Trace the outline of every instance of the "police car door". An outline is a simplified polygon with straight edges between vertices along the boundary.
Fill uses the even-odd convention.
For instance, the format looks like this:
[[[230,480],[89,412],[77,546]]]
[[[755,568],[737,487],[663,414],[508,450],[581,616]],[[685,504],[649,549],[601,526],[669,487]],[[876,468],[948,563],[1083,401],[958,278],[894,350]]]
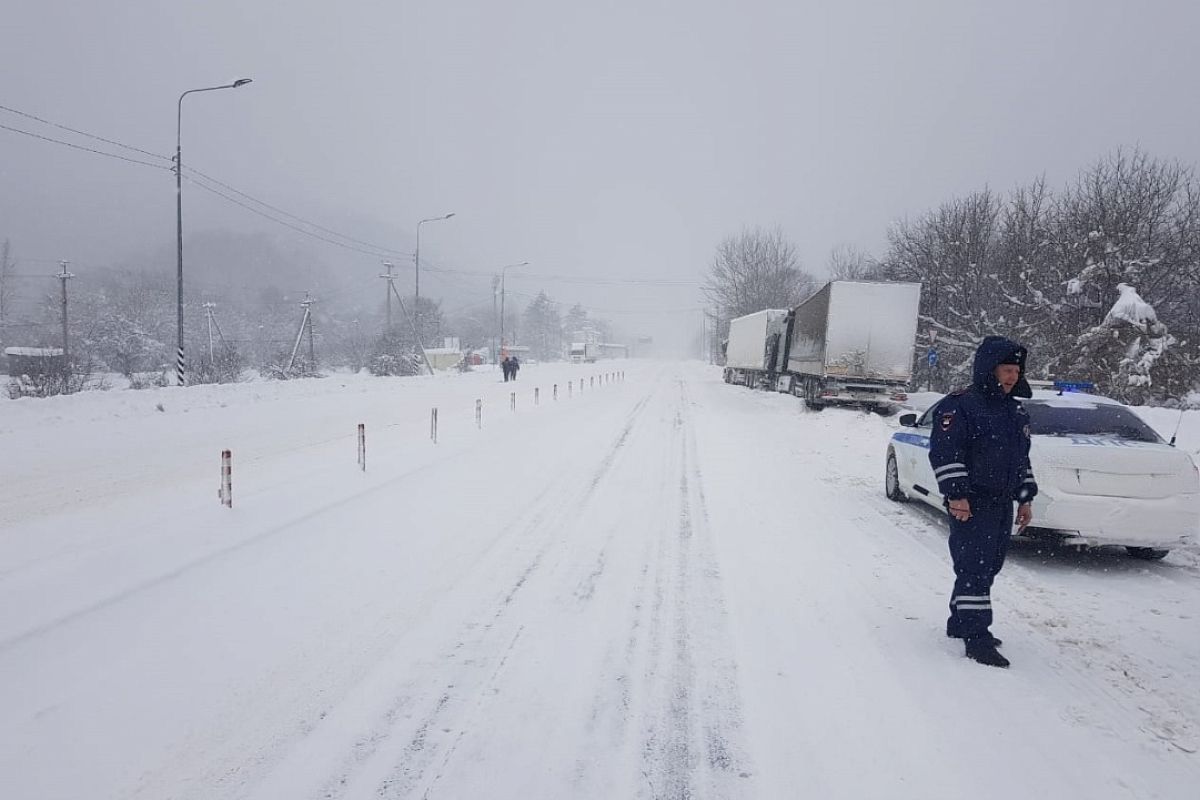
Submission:
[[[912,453],[912,460],[908,467],[914,491],[927,501],[931,501],[936,505],[942,501],[929,457],[932,426],[938,419],[937,412],[938,404],[934,404],[918,419],[914,432],[914,442],[919,439],[919,446],[905,448]]]

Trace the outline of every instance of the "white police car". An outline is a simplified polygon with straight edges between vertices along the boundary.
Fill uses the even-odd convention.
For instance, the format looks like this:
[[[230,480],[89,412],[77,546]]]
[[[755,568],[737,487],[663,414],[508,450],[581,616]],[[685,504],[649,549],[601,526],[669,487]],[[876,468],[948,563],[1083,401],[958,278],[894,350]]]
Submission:
[[[1040,490],[1033,504],[1033,524],[1026,534],[1034,536],[1052,536],[1065,544],[1083,546],[1124,545],[1132,556],[1161,559],[1172,548],[1192,542],[1200,525],[1200,475],[1190,456],[1163,441],[1161,437],[1125,405],[1106,397],[1069,391],[1034,390],[1032,398],[1021,401],[1031,420],[1031,465]],[[900,503],[914,497],[940,509],[944,503],[928,459],[932,421],[937,403],[920,415],[908,414],[899,417],[901,427],[892,437],[887,447],[885,488],[888,497]]]

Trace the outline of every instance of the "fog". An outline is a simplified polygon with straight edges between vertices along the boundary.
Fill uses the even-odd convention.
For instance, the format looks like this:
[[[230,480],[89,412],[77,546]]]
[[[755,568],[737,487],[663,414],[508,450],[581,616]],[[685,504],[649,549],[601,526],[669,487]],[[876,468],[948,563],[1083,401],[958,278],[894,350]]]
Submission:
[[[795,243],[805,268],[820,275],[831,248],[845,243],[878,253],[890,223],[984,184],[1001,191],[1042,174],[1053,186],[1114,148],[1139,146],[1158,157],[1200,163],[1200,112],[1190,96],[1200,69],[1200,7],[1186,2],[738,2],[352,2],[63,2],[6,2],[0,105],[164,156],[173,153],[179,93],[247,77],[254,82],[239,89],[189,95],[182,106],[182,162],[281,211],[394,252],[401,286],[411,283],[417,221],[454,212],[454,218],[421,227],[422,294],[443,300],[447,311],[491,310],[493,276],[504,264],[531,262],[507,272],[508,300],[522,306],[541,289],[566,307],[579,302],[630,337],[654,337],[664,353],[687,353],[702,326],[700,286],[717,242],[747,226],[778,226]],[[174,179],[164,162],[0,110],[2,125],[154,163],[154,167],[113,159],[0,129],[0,239],[8,238],[23,272],[49,271],[62,258],[80,275],[110,265],[174,268]],[[314,269],[327,269],[383,304],[379,254],[330,245],[186,182],[183,189],[185,237],[221,231],[271,236],[290,257],[276,283],[291,293],[317,288]]]

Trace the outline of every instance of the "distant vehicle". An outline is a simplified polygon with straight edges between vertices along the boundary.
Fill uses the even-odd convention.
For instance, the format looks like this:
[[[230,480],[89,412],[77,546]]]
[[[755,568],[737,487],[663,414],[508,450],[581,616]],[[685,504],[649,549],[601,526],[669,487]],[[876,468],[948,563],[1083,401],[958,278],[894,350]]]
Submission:
[[[569,350],[569,360],[575,363],[594,363],[598,355],[598,345],[588,342],[571,342]]]
[[[1200,474],[1190,456],[1168,444],[1126,405],[1102,396],[1066,391],[1035,390],[1031,399],[1021,401],[1031,420],[1031,463],[1040,491],[1034,502],[1034,526],[1026,531],[1029,536],[1047,538],[1072,546],[1123,545],[1132,556],[1155,560],[1192,541],[1200,521]],[[928,458],[931,428],[939,403],[919,415],[909,413],[900,417],[901,428],[891,438],[886,451],[885,492],[890,499],[901,502],[913,497],[940,509],[944,505]]]
[[[849,405],[867,408],[882,414],[892,414],[906,398],[907,383],[911,377],[921,286],[918,282],[833,281],[792,310],[768,309],[732,320],[726,349],[725,382],[790,393],[805,399],[806,406],[817,411],[828,405]]]

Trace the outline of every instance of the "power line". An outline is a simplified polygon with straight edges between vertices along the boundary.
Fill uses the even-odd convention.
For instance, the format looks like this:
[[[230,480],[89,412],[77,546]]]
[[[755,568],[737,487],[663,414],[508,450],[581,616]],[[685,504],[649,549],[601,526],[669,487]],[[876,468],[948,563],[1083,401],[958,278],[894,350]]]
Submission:
[[[338,241],[289,223],[196,180],[188,179],[190,183],[256,214],[300,233],[339,247],[379,258],[398,257],[412,257],[412,253],[399,250],[352,237],[299,216],[266,202],[192,167],[185,167],[185,170],[250,202],[302,224],[345,241]],[[591,278],[548,273],[524,272],[515,278],[531,278],[562,283],[588,285],[677,286],[696,286],[698,281],[681,279]],[[174,162],[171,158],[118,141],[80,130],[1,104],[0,109],[62,130],[165,161]],[[164,169],[173,169],[168,166],[149,162],[91,148],[1,124],[2,129],[87,152],[141,165]],[[428,270],[435,273],[454,274],[475,277],[490,277],[495,271],[476,271],[434,266],[437,262],[432,260]]]
[[[379,258],[387,258],[390,253],[370,250],[341,242],[306,229],[279,218],[246,203],[217,189],[211,187],[189,177],[188,182],[200,189],[207,191],[249,211],[300,233],[342,248]]]
[[[199,170],[189,166],[185,170],[252,202],[291,219],[344,240],[376,250],[393,257],[412,257],[412,253],[398,250],[349,236],[301,217],[257,198],[209,175]],[[59,129],[168,162],[173,162],[172,158],[114,140],[74,128],[1,104],[0,109]],[[129,158],[0,124],[1,128],[42,140],[105,156],[143,165],[167,169],[172,167]],[[276,222],[283,222],[244,206],[250,210]],[[345,246],[341,243],[317,236],[324,241]],[[194,185],[217,192],[194,181]],[[309,231],[299,231],[312,235]],[[225,197],[232,202],[232,198]]]
[[[631,285],[654,286],[691,286],[698,285],[699,281],[679,279],[641,279],[609,278],[593,278],[530,272],[526,271],[515,275],[518,279],[529,278],[535,278],[559,282],[595,285]]]
[[[0,109],[38,122],[92,139],[133,151],[169,162],[174,160],[169,157],[158,154],[117,141],[66,126],[8,106],[0,105]]]
[[[170,167],[99,150],[72,143],[1,124],[0,129],[6,130],[48,142],[54,143],[75,149],[108,157],[135,164],[147,166],[158,169],[170,170]]]
[[[349,236],[332,229],[310,221],[282,209],[260,200],[201,171],[191,167],[185,167],[185,172],[191,172],[243,198],[304,224],[354,243],[375,249],[395,257],[404,257],[411,258],[414,253],[401,251]]]

